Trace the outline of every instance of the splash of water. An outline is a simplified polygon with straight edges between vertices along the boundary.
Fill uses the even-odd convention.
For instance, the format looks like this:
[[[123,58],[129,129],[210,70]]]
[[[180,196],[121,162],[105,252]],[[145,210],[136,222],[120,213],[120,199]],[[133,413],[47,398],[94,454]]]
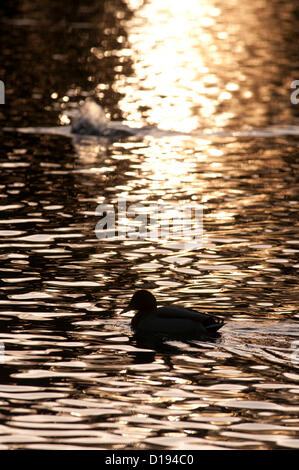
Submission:
[[[241,137],[273,137],[283,135],[299,135],[299,126],[290,125],[274,126],[246,130],[224,131],[216,131],[207,129],[194,131],[190,133],[161,129],[153,126],[133,127],[126,125],[119,121],[109,121],[106,116],[103,108],[89,97],[73,116],[69,113],[72,120],[71,126],[66,125],[50,127],[3,128],[6,131],[17,131],[25,133],[48,134],[64,135],[69,137],[86,136],[107,137],[112,140],[132,136],[136,136],[143,137],[148,135],[156,138],[176,136],[181,135],[196,138],[228,136]]]
[[[83,135],[104,135],[107,131],[108,122],[104,112],[103,108],[93,101],[89,99],[84,102],[79,111],[79,115],[75,118],[73,120],[71,127],[72,133]]]

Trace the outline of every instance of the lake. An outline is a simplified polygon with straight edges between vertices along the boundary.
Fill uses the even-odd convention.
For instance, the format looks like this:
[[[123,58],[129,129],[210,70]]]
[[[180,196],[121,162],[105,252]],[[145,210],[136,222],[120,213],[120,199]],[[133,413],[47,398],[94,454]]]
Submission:
[[[18,4],[7,2],[1,6],[1,31],[5,44],[2,50],[0,77],[5,85],[5,105],[0,106],[1,129],[0,234],[1,282],[0,311],[0,449],[101,449],[111,450],[210,449],[299,449],[299,439],[298,182],[299,106],[294,83],[299,77],[298,28],[298,1],[252,0],[249,5],[237,0],[142,1],[124,0],[69,2],[26,0]],[[158,347],[136,342],[130,327],[132,312],[120,315],[136,289],[149,289],[161,304],[176,303],[218,316],[226,322],[215,341],[166,341]],[[92,99],[103,107],[108,121],[149,130],[127,136],[108,137],[59,135],[85,99]],[[183,230],[151,232],[151,213],[157,206],[164,217],[170,209],[170,218],[189,204],[202,208],[201,231],[192,233],[190,246]],[[130,228],[122,239],[95,231],[107,208],[100,213],[102,203],[117,216],[119,199],[130,209],[122,223]],[[146,221],[146,233],[136,231],[135,215]],[[38,130],[42,127],[58,128],[52,134]]]

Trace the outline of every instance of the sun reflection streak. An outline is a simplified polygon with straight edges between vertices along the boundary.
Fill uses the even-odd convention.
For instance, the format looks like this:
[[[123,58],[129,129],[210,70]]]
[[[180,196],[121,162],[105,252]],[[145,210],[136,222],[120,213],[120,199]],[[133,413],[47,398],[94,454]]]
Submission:
[[[263,68],[264,61],[269,62],[277,53],[275,45],[281,39],[279,29],[273,42],[268,40],[276,25],[271,6],[266,13],[261,7],[256,15],[255,2],[246,5],[239,0],[227,0],[221,4],[215,0],[189,0],[185,2],[178,0],[150,0],[143,2],[136,0],[125,0],[134,15],[124,22],[134,71],[130,76],[120,73],[114,84],[114,91],[124,96],[119,102],[123,117],[132,123],[145,122],[167,129],[189,132],[196,129],[204,129],[216,130],[254,127],[267,125],[272,114],[273,101],[273,90],[270,84],[277,78],[279,83],[279,64]],[[285,103],[279,105],[284,107],[283,116],[287,115]],[[266,74],[254,73],[253,70],[263,70]]]
[[[210,5],[208,1],[189,0],[188,4],[180,1],[166,0],[162,2],[153,0],[136,11],[134,16],[128,26],[129,32],[129,38],[135,57],[135,75],[124,80],[122,76],[116,84],[117,91],[125,95],[121,101],[120,106],[127,119],[136,122],[142,119],[141,106],[151,105],[147,113],[147,121],[153,124],[158,124],[162,128],[190,132],[198,127],[198,119],[194,111],[194,107],[199,107],[204,116],[208,117],[214,113],[216,104],[215,97],[219,91],[217,84],[217,77],[209,72],[206,62],[206,58],[202,53],[207,47],[211,47],[211,37],[206,31],[214,25],[215,17],[220,14],[220,10]],[[228,99],[229,91],[224,90],[225,98]],[[209,88],[211,83],[215,83],[213,89]],[[128,0],[129,8],[132,2]],[[200,37],[201,48],[198,43]]]

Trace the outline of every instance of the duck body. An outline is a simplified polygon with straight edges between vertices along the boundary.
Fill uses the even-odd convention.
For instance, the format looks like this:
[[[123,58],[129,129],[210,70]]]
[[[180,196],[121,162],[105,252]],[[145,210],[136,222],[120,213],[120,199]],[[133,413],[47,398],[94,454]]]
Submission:
[[[216,335],[218,330],[224,325],[223,321],[210,315],[181,307],[173,305],[158,308],[155,297],[148,291],[143,290],[135,292],[126,310],[136,310],[137,312],[132,320],[131,324],[132,328],[136,334],[144,336],[157,335],[170,338],[197,338],[212,337]]]

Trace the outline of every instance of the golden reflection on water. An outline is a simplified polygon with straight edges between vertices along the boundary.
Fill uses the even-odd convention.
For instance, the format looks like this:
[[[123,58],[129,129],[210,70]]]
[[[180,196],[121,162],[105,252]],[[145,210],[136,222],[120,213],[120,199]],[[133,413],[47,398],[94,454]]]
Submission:
[[[135,60],[135,73],[132,82],[123,79],[116,83],[117,90],[126,96],[120,101],[120,107],[126,114],[128,120],[138,121],[142,120],[142,116],[138,109],[143,105],[151,105],[146,114],[148,122],[158,124],[161,128],[172,129],[189,132],[197,128],[197,118],[193,112],[194,106],[200,106],[206,118],[215,112],[215,105],[211,99],[204,94],[205,87],[198,79],[203,73],[209,86],[213,79],[213,75],[209,75],[209,69],[205,64],[205,58],[202,54],[202,50],[198,46],[198,38],[201,37],[201,44],[209,43],[210,39],[205,33],[205,28],[214,24],[214,17],[220,14],[220,9],[211,7],[207,1],[201,2],[193,0],[187,3],[168,0],[164,2],[153,0],[142,7],[136,14],[129,25],[129,40],[133,48]],[[219,93],[218,88],[214,85],[214,93]]]
[[[278,64],[271,62],[274,54],[277,62],[284,60],[279,44],[281,38],[277,22],[275,6],[265,1],[254,2],[246,5],[239,0],[228,0],[221,2],[214,0],[190,0],[186,2],[174,0],[138,2],[127,0],[129,7],[134,9],[134,16],[125,23],[128,35],[133,63],[134,73],[129,77],[120,73],[115,77],[114,90],[124,95],[119,104],[124,116],[128,121],[138,123],[145,121],[163,128],[189,132],[198,128],[221,129],[228,127],[235,128],[263,125],[267,122],[273,113],[273,103],[286,119],[291,115],[285,102],[280,105],[272,83],[281,81],[284,86],[282,93],[288,94],[289,85],[281,75]],[[277,34],[272,38],[272,28],[276,28]]]
[[[3,225],[9,220],[11,230],[2,232],[3,291],[1,320],[5,325],[0,336],[6,343],[6,370],[12,383],[1,383],[0,396],[4,412],[11,414],[2,430],[1,441],[5,447],[47,448],[71,445],[75,448],[171,448],[175,449],[299,447],[298,439],[292,439],[298,429],[298,407],[294,399],[298,393],[298,364],[291,363],[292,345],[298,337],[297,293],[295,289],[296,247],[294,211],[297,207],[295,175],[296,142],[286,139],[190,138],[175,136],[157,140],[148,137],[141,141],[118,142],[106,147],[94,140],[78,143],[79,157],[61,140],[21,141],[1,167],[4,174],[1,212]],[[160,127],[187,131],[200,127],[220,129],[234,121],[235,128],[247,123],[259,125],[267,116],[271,94],[252,65],[260,64],[260,57],[271,57],[271,45],[257,40],[267,33],[254,26],[261,22],[250,10],[251,6],[232,0],[217,5],[216,1],[166,2],[127,0],[137,10],[127,24],[135,63],[135,74],[126,78],[120,72],[113,88],[125,94],[119,105],[129,121],[148,121]],[[172,246],[162,246],[151,240],[100,241],[95,238],[94,206],[101,202],[115,203],[118,196],[146,204],[196,201],[206,205],[204,229],[207,235],[203,249],[183,252]],[[128,318],[117,313],[138,286],[153,289],[161,303],[178,300],[188,306],[221,316],[227,323],[216,343],[170,344],[175,349],[157,350],[142,349],[132,338]],[[238,69],[236,57],[250,59],[250,67]],[[247,41],[255,47],[255,55],[248,54],[244,45]],[[25,180],[32,192],[21,191]],[[103,51],[103,57],[112,57],[112,51]],[[265,86],[265,93],[255,94]]]
[[[158,189],[172,190],[181,188],[182,184],[196,180],[196,174],[194,171],[196,167],[196,163],[192,157],[188,159],[188,155],[184,151],[184,141],[181,139],[172,139],[170,143],[167,139],[163,143],[162,139],[157,142],[152,141],[147,149],[143,152],[146,158],[143,164],[143,170],[148,175],[150,186],[154,193]],[[166,196],[165,191],[163,194]]]

